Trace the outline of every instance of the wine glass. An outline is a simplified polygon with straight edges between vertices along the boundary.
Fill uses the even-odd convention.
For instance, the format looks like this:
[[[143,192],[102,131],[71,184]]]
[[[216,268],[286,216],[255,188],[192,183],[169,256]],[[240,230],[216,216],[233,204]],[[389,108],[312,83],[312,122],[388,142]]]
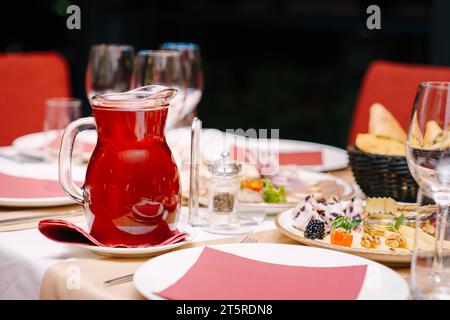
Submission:
[[[160,45],[160,49],[175,50],[182,53],[183,63],[185,70],[187,85],[187,92],[185,102],[185,106],[183,112],[182,125],[190,125],[197,113],[196,109],[201,99],[202,95],[204,82],[203,75],[201,57],[199,45],[193,43],[173,42],[167,42]]]
[[[85,82],[86,92],[89,99],[98,94],[120,92],[124,92],[129,90],[130,86],[133,68],[134,49],[131,45],[108,44],[96,44],[90,48],[89,63],[87,69]]]
[[[150,85],[162,85],[174,88],[178,90],[178,94],[171,102],[171,107],[169,110],[166,126],[167,130],[178,127],[184,115],[184,108],[186,93],[186,80],[182,62],[181,53],[177,51],[165,50],[144,50],[138,52],[137,56],[135,57],[131,85],[132,88],[138,88]]]
[[[423,218],[422,212],[418,213],[416,221],[416,236],[412,262],[412,292],[414,297],[418,299],[450,299],[450,224],[448,220],[448,213],[450,202],[450,133],[449,129],[450,117],[450,83],[442,82],[423,82],[419,86],[410,123],[407,142],[407,161],[411,173],[425,195],[433,199],[438,207],[433,218]],[[423,229],[425,220],[436,231],[423,237]],[[432,245],[423,246],[424,238]]]
[[[45,101],[44,123],[45,153],[44,161],[51,162],[55,162],[58,160],[59,150],[63,133],[67,126],[73,121],[81,117],[81,100],[73,98],[50,98]],[[73,153],[77,155],[81,153],[79,144]]]

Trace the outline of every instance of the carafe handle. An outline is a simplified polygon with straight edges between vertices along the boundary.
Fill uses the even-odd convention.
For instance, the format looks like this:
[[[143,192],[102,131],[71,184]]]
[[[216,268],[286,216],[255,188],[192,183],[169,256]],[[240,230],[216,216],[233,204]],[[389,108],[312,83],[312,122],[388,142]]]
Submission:
[[[66,128],[63,135],[61,145],[59,157],[59,178],[61,186],[68,195],[77,202],[83,204],[84,202],[83,190],[77,186],[72,177],[72,170],[71,166],[72,162],[72,156],[74,144],[77,134],[85,130],[96,129],[95,119],[92,117],[84,117],[86,118],[81,118],[70,123]]]

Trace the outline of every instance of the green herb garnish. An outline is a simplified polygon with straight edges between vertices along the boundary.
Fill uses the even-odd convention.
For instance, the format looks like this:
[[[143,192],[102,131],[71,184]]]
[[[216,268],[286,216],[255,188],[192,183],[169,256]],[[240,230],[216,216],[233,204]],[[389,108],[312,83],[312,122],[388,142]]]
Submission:
[[[351,229],[352,229],[361,224],[362,220],[360,219],[353,219],[351,222]]]
[[[348,231],[350,231],[361,223],[363,221],[360,219],[356,219],[350,220],[345,216],[337,216],[333,221],[331,227],[331,229],[343,228]]]

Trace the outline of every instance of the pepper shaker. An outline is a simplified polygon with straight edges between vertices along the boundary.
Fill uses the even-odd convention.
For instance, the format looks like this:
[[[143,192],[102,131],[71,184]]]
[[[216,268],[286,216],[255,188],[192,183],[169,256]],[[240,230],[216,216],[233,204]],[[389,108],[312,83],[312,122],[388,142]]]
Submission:
[[[240,188],[240,183],[237,176],[241,170],[241,164],[230,159],[230,152],[222,152],[221,159],[214,161],[208,165],[208,169],[212,173],[213,177],[210,182],[209,187],[209,207],[211,227],[230,226],[236,210],[237,202],[237,193]]]

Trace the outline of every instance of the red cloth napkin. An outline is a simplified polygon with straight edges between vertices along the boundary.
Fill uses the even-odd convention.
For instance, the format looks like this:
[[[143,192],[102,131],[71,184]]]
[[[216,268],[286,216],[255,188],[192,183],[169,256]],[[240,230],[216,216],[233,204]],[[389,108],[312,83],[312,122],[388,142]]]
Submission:
[[[299,165],[304,166],[323,165],[322,153],[319,149],[319,151],[309,151],[287,152],[281,152],[277,154],[274,154],[274,157],[278,155],[279,165]],[[231,152],[231,157],[234,159],[249,161],[249,153],[255,155],[259,154],[257,150],[253,150],[241,148],[234,146]]]
[[[47,238],[57,242],[69,244],[77,244],[97,246],[107,246],[96,239],[85,230],[68,221],[57,219],[47,219],[39,222],[38,229]],[[172,244],[180,242],[190,236],[187,232],[173,231],[171,236],[162,242],[157,244],[143,244],[136,246],[131,246],[124,244],[118,244],[111,247],[131,248],[132,247],[140,247],[159,246]]]
[[[64,197],[66,196],[60,185],[59,181],[52,180],[36,179],[13,176],[1,173],[0,174],[0,198],[43,198]]]
[[[167,299],[188,300],[226,300],[233,299],[242,300],[246,299],[267,300],[292,300],[303,299],[307,300],[326,299],[352,300],[357,298],[364,282],[367,265],[336,267],[309,267],[280,265],[253,260],[206,247],[203,251],[194,265],[174,284],[156,294]]]
[[[291,164],[307,166],[318,165],[323,165],[322,155],[322,151],[313,151],[309,152],[305,151],[304,152],[282,153],[279,154],[279,161],[281,165],[286,165]]]

